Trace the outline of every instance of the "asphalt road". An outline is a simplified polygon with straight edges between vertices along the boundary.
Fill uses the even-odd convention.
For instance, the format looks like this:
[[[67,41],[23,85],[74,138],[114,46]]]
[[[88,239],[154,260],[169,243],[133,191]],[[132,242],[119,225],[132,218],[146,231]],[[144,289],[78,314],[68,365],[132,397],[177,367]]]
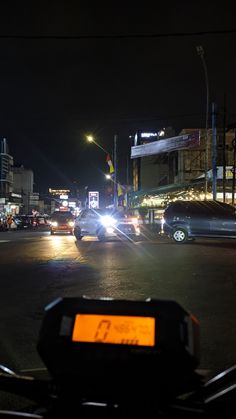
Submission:
[[[73,236],[51,235],[47,232],[0,232],[0,362],[14,369],[27,371],[32,368],[41,368],[43,365],[35,350],[44,307],[57,297],[86,295],[92,297],[106,296],[120,298],[144,299],[148,297],[175,300],[198,317],[201,328],[201,367],[217,371],[236,362],[236,280],[235,269],[236,241],[200,240],[184,245],[179,245],[166,238],[158,238],[152,240],[134,243],[126,242],[115,242],[101,243],[91,238],[77,242]]]

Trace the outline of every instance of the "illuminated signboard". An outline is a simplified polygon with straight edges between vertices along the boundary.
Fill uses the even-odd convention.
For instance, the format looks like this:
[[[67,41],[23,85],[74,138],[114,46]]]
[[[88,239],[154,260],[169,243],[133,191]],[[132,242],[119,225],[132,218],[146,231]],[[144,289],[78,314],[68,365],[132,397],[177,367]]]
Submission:
[[[191,134],[183,135],[175,137],[172,137],[161,140],[154,141],[149,143],[131,147],[131,159],[152,155],[153,155],[180,150],[196,147],[200,145],[200,138],[199,131],[194,132],[196,133]]]
[[[142,133],[141,134],[141,138],[146,138],[157,137],[158,135],[158,133],[154,133],[148,132],[150,133],[144,132]]]
[[[49,188],[49,192],[51,195],[58,196],[63,195],[67,195],[71,192],[70,191],[69,189],[55,189]]]
[[[89,208],[99,208],[99,192],[97,191],[89,191],[88,194],[88,204]]]

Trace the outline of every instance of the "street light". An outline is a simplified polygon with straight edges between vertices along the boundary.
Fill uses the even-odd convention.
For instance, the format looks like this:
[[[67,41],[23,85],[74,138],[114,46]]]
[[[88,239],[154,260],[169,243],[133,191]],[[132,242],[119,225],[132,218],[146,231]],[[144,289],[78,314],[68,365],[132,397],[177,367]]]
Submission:
[[[117,135],[115,135],[114,138],[114,147],[113,151],[114,163],[114,175],[113,179],[112,177],[109,178],[113,181],[114,187],[114,208],[117,208],[118,202],[117,182]],[[98,147],[104,152],[108,155],[110,154],[107,150],[102,147],[99,143],[97,143],[92,135],[87,135],[86,137],[88,142],[91,143],[93,143]]]
[[[201,58],[204,70],[206,87],[206,111],[205,132],[205,141],[206,145],[205,156],[205,199],[207,199],[208,185],[208,148],[209,144],[208,135],[208,122],[209,102],[209,89],[208,74],[207,67],[204,55],[204,51],[203,47],[200,45],[196,47],[196,49],[198,54]]]
[[[86,135],[87,140],[89,143],[93,143],[97,146],[107,154],[109,154],[107,150],[106,150],[98,143],[97,143],[92,135],[88,135],[87,137]]]
[[[110,174],[105,174],[105,178],[108,180],[111,180],[112,178]]]

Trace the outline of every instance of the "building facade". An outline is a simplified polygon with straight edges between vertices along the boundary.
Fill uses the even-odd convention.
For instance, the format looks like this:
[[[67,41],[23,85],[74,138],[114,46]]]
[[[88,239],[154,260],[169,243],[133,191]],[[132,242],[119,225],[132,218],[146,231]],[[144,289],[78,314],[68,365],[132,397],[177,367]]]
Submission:
[[[10,155],[6,138],[3,138],[0,142],[0,196],[3,197],[8,198],[13,190],[13,157]]]
[[[3,138],[0,142],[0,214],[4,216],[8,214],[14,214],[18,213],[21,205],[21,195],[14,193],[13,188],[13,157],[9,153],[9,149],[6,138]]]
[[[199,141],[185,147],[178,149],[178,143],[175,150],[168,152],[159,152],[156,154],[134,158],[133,163],[135,178],[133,184],[133,191],[130,195],[131,200],[136,197],[136,201],[133,205],[153,206],[162,204],[164,205],[171,198],[180,196],[182,190],[184,196],[190,199],[204,199],[206,196],[206,189],[204,196],[205,180],[205,175],[207,172],[207,199],[212,199],[212,189],[213,173],[212,168],[215,164],[216,170],[217,198],[231,204],[234,196],[233,189],[233,176],[235,164],[235,152],[233,144],[235,136],[235,130],[231,130],[225,131],[218,129],[215,136],[215,146],[213,151],[213,137],[212,129],[208,129],[207,136],[205,129],[183,129],[176,138],[166,138],[166,141],[177,139],[181,139],[188,138],[193,138],[198,133]],[[154,148],[158,148],[158,139],[153,144]],[[208,151],[206,154],[206,136],[208,139]],[[225,181],[223,185],[222,172],[223,170]],[[146,148],[151,149],[150,142]],[[207,166],[206,165],[206,156],[208,157]],[[215,157],[215,161],[213,161],[213,153]],[[191,197],[189,194],[191,190]]]
[[[17,167],[17,166],[13,167],[13,187],[14,193],[22,195],[22,202],[21,213],[30,214],[32,210],[37,204],[36,199],[38,202],[38,194],[35,198],[33,190],[34,180],[34,176],[33,171],[29,169],[25,169],[23,165]]]

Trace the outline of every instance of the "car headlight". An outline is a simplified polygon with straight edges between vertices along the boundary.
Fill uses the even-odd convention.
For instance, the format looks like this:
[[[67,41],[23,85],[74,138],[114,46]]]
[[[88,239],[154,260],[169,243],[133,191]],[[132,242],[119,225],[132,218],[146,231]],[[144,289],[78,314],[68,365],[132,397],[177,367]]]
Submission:
[[[75,221],[69,221],[68,224],[70,227],[73,227],[75,223],[73,222]]]
[[[112,217],[107,215],[108,216],[102,216],[100,220],[102,225],[105,227],[112,226],[116,224],[117,220]]]
[[[113,234],[114,232],[115,231],[113,227],[106,227],[106,232],[109,234]]]
[[[137,235],[140,235],[140,228],[135,226],[135,231]]]
[[[58,226],[58,222],[56,221],[52,221],[51,224],[53,227],[57,227]]]

